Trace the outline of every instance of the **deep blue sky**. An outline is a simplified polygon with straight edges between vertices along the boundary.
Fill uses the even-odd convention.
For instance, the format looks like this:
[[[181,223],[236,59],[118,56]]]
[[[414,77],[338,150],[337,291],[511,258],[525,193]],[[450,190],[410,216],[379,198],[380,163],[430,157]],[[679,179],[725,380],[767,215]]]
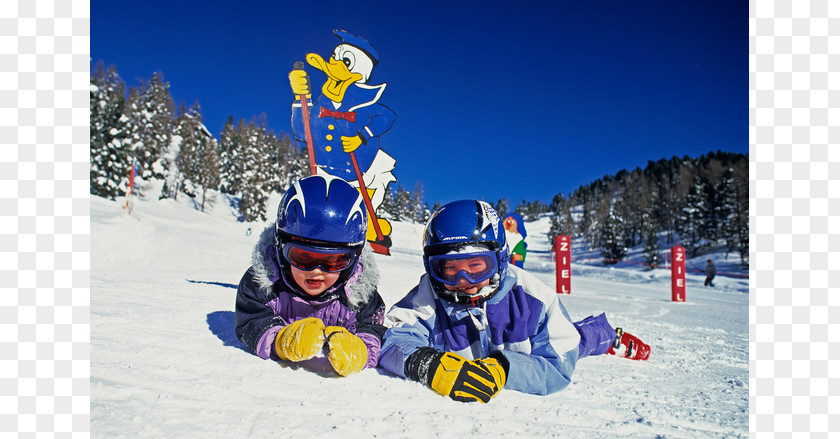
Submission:
[[[290,105],[293,99],[286,76],[294,63],[311,51],[326,57],[340,41],[331,31],[340,28],[367,39],[381,56],[369,84],[389,83],[380,101],[398,114],[392,129],[381,137],[383,148],[397,159],[396,182],[411,190],[422,180],[428,204],[465,198],[508,199],[512,208],[523,199],[550,202],[555,193],[566,193],[605,175],[644,166],[651,160],[687,155],[693,157],[717,150],[748,154],[748,1],[680,1],[426,1],[422,2],[242,1],[177,2],[154,0],[123,2],[91,0],[91,59],[114,65],[129,87],[161,70],[177,103],[200,102],[207,127],[218,137],[228,116],[249,119],[265,112],[269,128],[290,134]],[[324,81],[324,75],[308,66],[316,91]]]

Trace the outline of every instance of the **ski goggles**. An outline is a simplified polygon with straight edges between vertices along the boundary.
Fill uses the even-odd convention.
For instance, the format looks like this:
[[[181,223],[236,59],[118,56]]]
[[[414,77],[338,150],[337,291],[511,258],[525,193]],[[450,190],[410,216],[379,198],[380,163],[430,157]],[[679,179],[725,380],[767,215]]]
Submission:
[[[498,273],[498,257],[496,251],[486,251],[471,253],[436,255],[428,256],[428,263],[429,273],[432,278],[446,285],[455,286],[462,277],[471,284],[477,284],[489,279],[494,275]]]
[[[357,258],[357,254],[356,250],[349,248],[337,248],[317,247],[296,243],[284,243],[282,252],[285,259],[293,266],[304,271],[309,271],[319,268],[325,272],[331,273],[343,271],[352,265]]]

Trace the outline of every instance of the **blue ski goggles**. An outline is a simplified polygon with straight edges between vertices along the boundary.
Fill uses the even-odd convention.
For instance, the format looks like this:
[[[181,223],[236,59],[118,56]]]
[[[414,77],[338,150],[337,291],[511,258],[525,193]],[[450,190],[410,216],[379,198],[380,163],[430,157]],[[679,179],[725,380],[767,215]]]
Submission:
[[[455,286],[462,277],[471,284],[476,284],[489,279],[499,271],[498,258],[496,251],[485,251],[471,253],[438,255],[428,256],[428,271],[432,278],[446,285]]]
[[[343,271],[352,265],[355,261],[358,255],[357,251],[351,248],[340,248],[318,247],[292,242],[283,243],[283,255],[288,262],[294,267],[304,271],[310,271],[320,267],[323,272],[331,273]]]

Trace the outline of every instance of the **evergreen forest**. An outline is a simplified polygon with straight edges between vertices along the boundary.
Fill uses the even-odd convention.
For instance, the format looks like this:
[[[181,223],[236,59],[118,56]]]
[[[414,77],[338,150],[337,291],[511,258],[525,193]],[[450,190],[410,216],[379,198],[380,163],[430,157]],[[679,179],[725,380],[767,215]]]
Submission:
[[[175,103],[162,73],[158,72],[129,90],[115,67],[100,62],[90,70],[90,194],[112,199],[125,196],[132,168],[136,166],[139,178],[146,180],[156,179],[164,182],[160,193],[139,195],[163,198],[191,197],[200,210],[215,202],[214,193],[235,195],[242,221],[266,220],[269,194],[282,191],[294,181],[308,174],[307,154],[285,133],[267,129],[265,115],[236,118],[231,114],[218,137],[206,129],[198,101],[189,106]],[[650,266],[659,264],[661,242],[680,243],[691,258],[711,249],[724,248],[740,255],[742,264],[748,265],[749,211],[748,157],[744,154],[715,151],[699,157],[675,157],[648,162],[647,166],[602,177],[565,195],[558,192],[549,204],[524,199],[511,210],[509,200],[500,199],[493,203],[500,216],[514,210],[530,222],[548,214],[551,219],[551,235],[582,237],[595,249],[600,249],[605,265],[620,261],[632,246],[643,245]],[[411,191],[399,184],[390,186],[378,213],[395,220],[424,223],[439,204],[429,207],[424,198],[422,182],[417,182]]]

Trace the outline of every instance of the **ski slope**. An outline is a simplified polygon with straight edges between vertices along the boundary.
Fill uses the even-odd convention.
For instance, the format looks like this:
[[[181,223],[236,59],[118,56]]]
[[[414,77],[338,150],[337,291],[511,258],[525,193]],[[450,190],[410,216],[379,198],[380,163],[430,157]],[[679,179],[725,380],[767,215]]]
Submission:
[[[236,285],[248,267],[252,248],[265,224],[237,222],[229,200],[221,197],[207,214],[194,210],[190,200],[136,200],[132,215],[125,214],[120,203],[91,196],[91,433],[98,438],[283,437],[509,437],[513,435],[574,438],[611,437],[748,437],[748,280],[718,276],[715,289],[704,288],[702,275],[688,274],[686,303],[671,303],[669,271],[662,269],[647,271],[629,263],[607,269],[594,263],[572,264],[572,293],[561,299],[574,320],[605,311],[610,322],[640,337],[653,348],[650,361],[638,362],[608,355],[581,359],[569,387],[548,397],[503,391],[487,405],[453,402],[418,383],[402,380],[376,368],[343,378],[335,375],[324,356],[294,364],[265,361],[245,351],[233,332]],[[376,255],[382,278],[379,290],[388,307],[401,298],[417,281],[422,273],[421,224],[394,223],[392,256]],[[525,267],[553,287],[554,273],[547,242],[548,218],[527,224],[529,249]],[[721,272],[720,263],[733,262],[736,256],[713,255]],[[275,212],[279,198],[271,199],[269,212]],[[691,262],[705,265],[708,255]]]

